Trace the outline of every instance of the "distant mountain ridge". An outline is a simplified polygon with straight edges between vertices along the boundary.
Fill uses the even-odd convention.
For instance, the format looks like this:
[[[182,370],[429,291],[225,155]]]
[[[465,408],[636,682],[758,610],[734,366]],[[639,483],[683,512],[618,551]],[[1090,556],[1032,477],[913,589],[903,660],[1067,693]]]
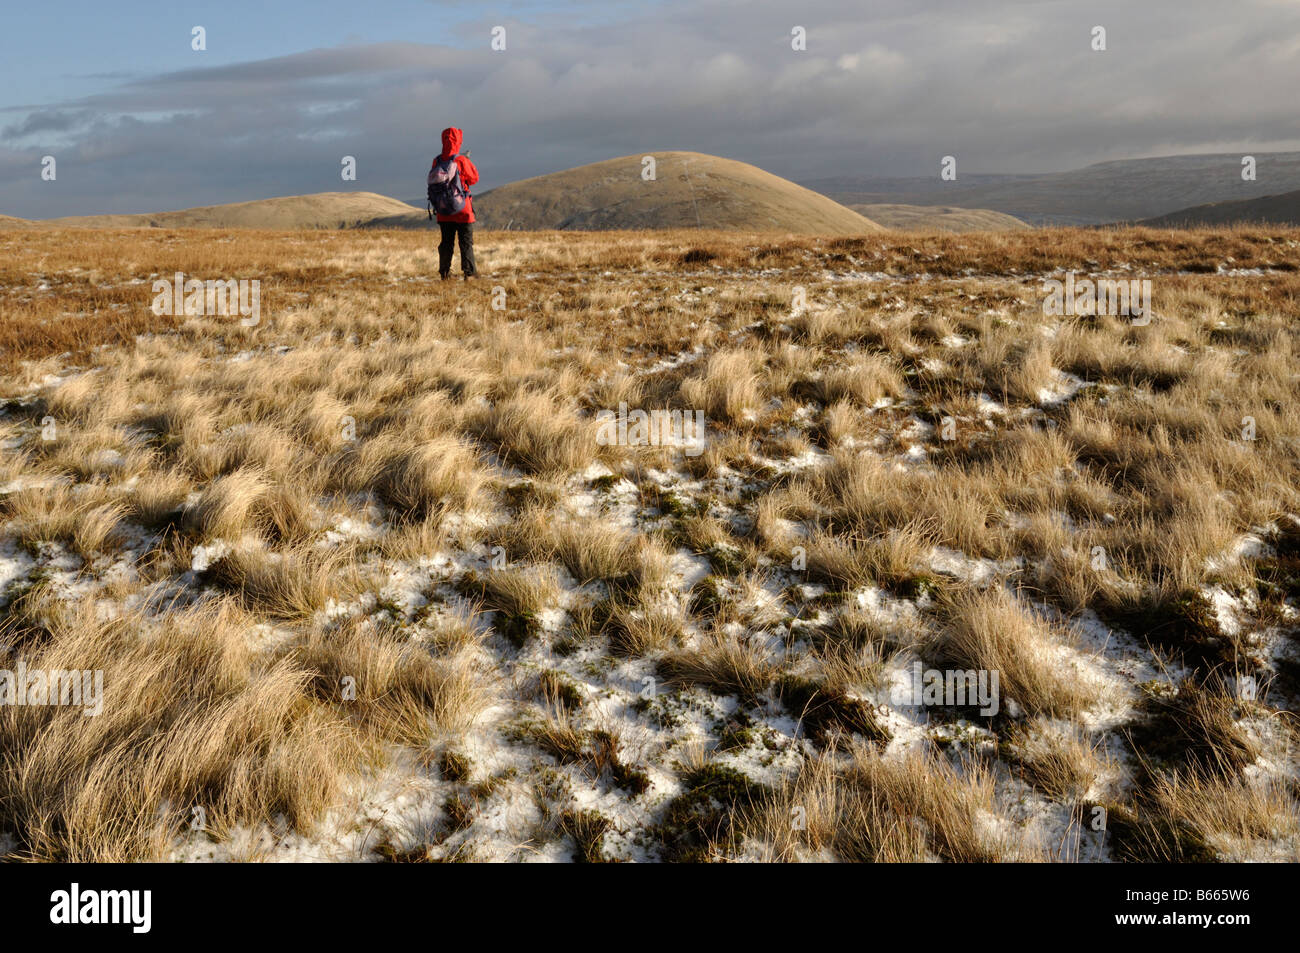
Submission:
[[[812,179],[801,183],[847,205],[885,204],[938,205],[995,210],[1034,224],[1090,225],[1149,219],[1198,205],[1256,198],[1300,189],[1300,152],[1256,153],[1256,181],[1242,180],[1242,153],[1173,156],[1107,161],[1060,173],[1000,175],[962,174],[959,162],[957,181],[940,181],[937,159],[933,176],[912,178],[859,176]]]

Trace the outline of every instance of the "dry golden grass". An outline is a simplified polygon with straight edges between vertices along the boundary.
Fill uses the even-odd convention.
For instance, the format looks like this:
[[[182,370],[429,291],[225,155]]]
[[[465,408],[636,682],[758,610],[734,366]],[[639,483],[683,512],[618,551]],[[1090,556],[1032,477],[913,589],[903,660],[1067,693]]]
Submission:
[[[1162,777],[1155,786],[1154,799],[1158,809],[1176,823],[1184,824],[1224,856],[1241,859],[1295,862],[1300,858],[1300,813],[1293,792],[1288,791],[1285,783],[1274,779],[1257,780],[1231,779],[1194,772]]]
[[[636,656],[667,652],[680,647],[685,637],[684,628],[686,620],[684,613],[673,608],[653,605],[630,606],[614,605],[607,626],[611,647],[618,654]]]
[[[768,687],[779,671],[763,646],[748,638],[735,636],[724,630],[714,629],[703,634],[698,645],[670,653],[659,660],[659,669],[671,680],[682,684],[704,686],[722,695],[735,695],[751,700]]]
[[[544,392],[519,392],[481,411],[473,425],[475,431],[498,450],[504,460],[531,473],[546,474],[571,471],[583,467],[594,459],[597,446],[593,424],[578,418],[554,397]]]
[[[893,588],[905,584],[917,574],[923,558],[932,549],[922,531],[913,525],[903,525],[874,540],[819,531],[807,543],[808,570],[833,582],[855,588],[870,585]]]
[[[1294,301],[1300,298],[1297,232],[1248,228],[1172,234],[1148,229],[775,239],[730,233],[482,234],[482,284],[442,286],[424,234],[225,231],[0,232],[1,528],[19,573],[0,601],[4,641],[34,660],[103,668],[121,695],[96,719],[65,709],[3,709],[2,827],[32,858],[167,858],[188,807],[201,802],[220,833],[286,816],[314,836],[369,766],[399,745],[424,753],[514,703],[499,675],[535,665],[592,681],[592,695],[626,703],[651,758],[672,772],[686,739],[661,703],[636,704],[618,668],[644,666],[705,705],[724,696],[776,746],[810,744],[809,736],[772,738],[773,712],[800,678],[836,697],[881,697],[881,672],[901,649],[957,667],[999,671],[1002,693],[1025,711],[989,723],[1011,770],[1043,799],[1075,808],[1113,768],[1102,748],[1128,745],[1140,766],[1113,794],[1137,818],[1159,809],[1223,857],[1294,844],[1295,790],[1243,779],[1262,772],[1268,756],[1241,725],[1250,713],[1295,710],[1296,678],[1270,647],[1295,644],[1295,540],[1275,528],[1300,511]],[[855,742],[807,753],[817,761],[737,830],[769,858],[993,860],[1039,856],[1033,843],[991,839],[975,818],[997,810],[1004,765],[920,754],[883,757],[860,733]],[[1129,633],[1154,670],[1183,665],[1189,686],[1153,715],[1127,692],[1085,676],[1069,625],[1080,615]],[[1144,328],[1107,316],[1045,317],[1040,277],[1128,271],[1153,278],[1156,320]],[[205,278],[239,274],[262,280],[263,321],[251,328],[221,316],[155,317],[147,279],[178,271]],[[596,445],[594,413],[620,406],[704,411],[706,451]],[[1211,686],[1224,674],[1254,674],[1269,691],[1249,710]],[[606,793],[609,771],[590,772],[594,728],[573,712],[582,782]],[[1099,704],[1122,709],[1119,727],[1096,734],[1078,723]],[[601,823],[574,815],[568,833],[599,855]],[[1236,627],[1224,627],[1205,601],[1212,586],[1233,602]],[[1185,857],[1157,826],[1141,833],[1151,851]],[[650,823],[666,857],[697,856]],[[787,827],[795,803],[808,808],[807,831]],[[741,848],[723,837],[704,853],[722,858]],[[506,548],[508,568],[489,569],[493,545]],[[496,284],[507,290],[505,312],[490,306]],[[356,700],[338,695],[343,677],[355,678]],[[1142,725],[1166,727],[1159,751]],[[1113,644],[1099,658],[1117,682]],[[447,857],[482,846],[450,840]],[[534,639],[545,614],[555,638]],[[1248,533],[1273,548],[1242,549]]]
[[[473,451],[462,439],[444,434],[426,442],[414,442],[412,437],[386,433],[367,442],[345,465],[345,485],[358,488],[371,487],[378,497],[391,507],[401,520],[421,520],[447,506],[466,507],[472,505],[486,477]]]
[[[938,658],[957,668],[999,672],[1001,692],[1030,713],[1069,716],[1079,714],[1097,700],[1100,689],[1082,672],[1072,668],[1060,640],[1045,622],[1029,612],[1001,587],[983,591],[960,590],[944,598],[945,625],[932,647]]]
[[[1063,728],[1059,724],[1040,720],[1030,724],[1015,742],[1015,758],[1026,779],[1055,799],[1067,803],[1081,803],[1105,775],[1107,767],[1095,744],[1076,727]]]
[[[130,860],[160,855],[199,806],[216,832],[235,824],[264,821],[278,811],[303,830],[338,796],[346,771],[360,762],[355,740],[334,727],[335,715],[309,704],[310,671],[287,659],[257,659],[244,636],[248,621],[228,608],[170,612],[151,633],[140,618],[124,617],[107,623],[96,620],[92,606],[52,617],[50,639],[27,658],[33,668],[103,670],[103,712],[87,718],[78,707],[29,706],[0,708],[0,731],[7,757],[1,784],[8,822],[21,837],[21,849],[32,856],[73,861]]]
[[[759,384],[762,355],[746,350],[734,349],[719,351],[710,356],[700,375],[686,378],[681,384],[680,399],[685,407],[702,409],[708,417],[734,424],[739,423],[758,410],[762,397]]]
[[[193,506],[186,507],[183,518],[184,525],[202,539],[238,540],[250,527],[250,520],[260,499],[269,489],[269,483],[259,470],[242,469],[216,479],[202,488]]]
[[[561,595],[554,568],[549,566],[538,566],[521,569],[492,570],[481,577],[484,607],[515,617],[533,618],[556,603]]]
[[[397,632],[349,620],[338,626],[314,628],[294,656],[302,665],[316,673],[311,687],[322,701],[334,703],[344,713],[379,738],[400,740],[415,745],[429,744],[431,738],[456,736],[470,728],[488,703],[487,678],[474,661],[473,642],[463,642],[445,655],[432,655],[424,646]]]
[[[780,861],[802,860],[828,851],[832,859],[845,862],[914,863],[938,859],[955,862],[993,862],[1006,859],[1035,859],[1032,845],[1000,842],[984,830],[979,814],[996,810],[993,777],[974,761],[955,767],[942,758],[920,753],[894,760],[864,751],[855,751],[848,769],[838,769],[830,757],[813,762],[764,809],[747,820],[746,832],[765,859]]]
[[[633,579],[643,567],[641,552],[648,543],[637,535],[600,521],[575,520],[537,506],[531,506],[502,528],[501,540],[512,557],[536,561],[555,560],[563,564],[580,584],[595,580],[618,581]]]
[[[105,551],[112,543],[125,512],[125,507],[114,501],[108,501],[102,492],[91,488],[79,493],[64,483],[38,489],[28,488],[12,494],[9,501],[10,512],[18,524],[17,540],[24,545],[31,546],[42,542],[61,541],[68,543],[75,552],[88,559]]]
[[[354,597],[363,587],[363,574],[347,549],[322,551],[312,548],[302,548],[268,552],[247,546],[237,546],[215,559],[204,572],[205,580],[238,598],[247,609],[281,620],[309,619],[332,602],[343,603]]]

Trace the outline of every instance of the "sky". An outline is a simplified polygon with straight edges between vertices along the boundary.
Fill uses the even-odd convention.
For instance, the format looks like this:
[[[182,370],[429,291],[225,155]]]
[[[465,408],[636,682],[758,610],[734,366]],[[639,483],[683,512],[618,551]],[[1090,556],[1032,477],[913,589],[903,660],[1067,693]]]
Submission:
[[[1300,149],[1300,0],[677,0],[467,3],[424,0],[136,0],[9,3],[0,30],[0,213],[28,217],[154,211],[322,191],[373,191],[417,202],[443,126],[460,126],[482,177],[478,189],[617,156],[683,149],[740,159],[797,182],[830,176],[938,176],[943,155],[955,155],[960,174],[1062,171],[1109,159],[1206,152],[1251,153]],[[341,179],[343,156],[356,158],[356,181]],[[1093,50],[1095,26],[1106,28],[1106,50]],[[504,28],[505,50],[491,48],[495,28]],[[54,180],[41,177],[46,155],[54,157]],[[794,50],[794,28],[803,27],[807,48]],[[203,27],[206,49],[194,50],[194,27]]]

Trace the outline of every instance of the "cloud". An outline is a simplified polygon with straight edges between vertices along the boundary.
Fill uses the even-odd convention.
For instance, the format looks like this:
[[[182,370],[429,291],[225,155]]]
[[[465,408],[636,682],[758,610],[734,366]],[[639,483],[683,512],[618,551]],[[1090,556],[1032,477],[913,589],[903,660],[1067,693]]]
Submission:
[[[441,127],[461,125],[483,175],[482,188],[616,155],[685,148],[731,156],[796,179],[848,174],[911,175],[954,153],[966,172],[1047,171],[1160,150],[1209,152],[1239,142],[1258,150],[1300,146],[1300,131],[1290,99],[1297,80],[1294,52],[1300,9],[1259,0],[1241,0],[1227,19],[1216,0],[1098,0],[1088,6],[996,0],[884,0],[867,8],[831,0],[810,0],[796,9],[774,0],[677,0],[651,6],[571,7],[518,20],[479,16],[468,6],[450,26],[459,46],[394,41],[304,50],[255,61],[158,73],[112,82],[90,97],[20,111],[0,147],[0,211],[37,217],[104,211],[140,211],[353,187],[416,200]],[[39,155],[58,146],[58,185],[39,180]],[[358,158],[358,181],[344,184],[337,172],[344,153]],[[1108,26],[1109,50],[1094,54],[1088,43],[1095,23]],[[489,49],[490,29],[499,22],[507,28],[507,51]],[[807,27],[807,51],[791,49],[791,26]]]
[[[66,132],[83,125],[94,114],[87,110],[39,109],[29,113],[20,121],[5,127],[0,133],[5,139],[14,140],[24,138],[38,133],[53,132]]]

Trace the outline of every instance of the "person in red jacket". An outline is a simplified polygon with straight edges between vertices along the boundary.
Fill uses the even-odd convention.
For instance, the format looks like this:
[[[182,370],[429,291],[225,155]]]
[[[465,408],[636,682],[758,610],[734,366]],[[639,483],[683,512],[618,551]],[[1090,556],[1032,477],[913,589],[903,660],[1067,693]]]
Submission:
[[[449,277],[455,243],[459,242],[462,271],[466,280],[474,277],[476,271],[473,248],[473,224],[475,220],[469,188],[479,181],[479,173],[467,155],[460,154],[463,137],[462,129],[450,127],[441,132],[442,152],[435,160],[434,167],[454,156],[461,187],[464,191],[464,205],[457,211],[450,214],[438,214],[437,219],[441,232],[441,240],[438,247],[440,276],[444,281]]]

